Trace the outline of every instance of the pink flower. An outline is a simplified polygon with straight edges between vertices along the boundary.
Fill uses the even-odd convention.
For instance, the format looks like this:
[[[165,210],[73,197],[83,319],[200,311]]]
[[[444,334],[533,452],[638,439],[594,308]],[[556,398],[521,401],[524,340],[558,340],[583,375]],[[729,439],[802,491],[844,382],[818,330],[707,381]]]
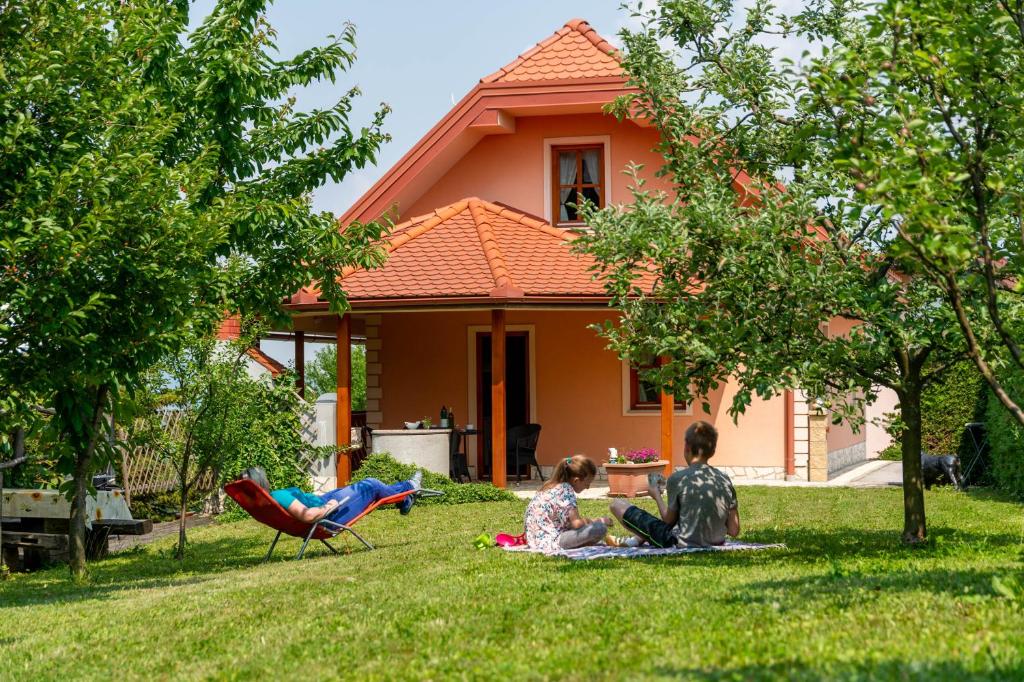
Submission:
[[[658,461],[658,452],[652,448],[641,448],[641,449],[629,451],[625,456],[628,462],[637,464]]]

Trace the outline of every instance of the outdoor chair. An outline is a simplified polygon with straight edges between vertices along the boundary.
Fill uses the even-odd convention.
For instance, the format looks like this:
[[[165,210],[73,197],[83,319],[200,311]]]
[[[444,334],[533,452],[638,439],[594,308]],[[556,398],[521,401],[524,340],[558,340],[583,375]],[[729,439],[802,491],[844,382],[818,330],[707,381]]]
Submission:
[[[311,524],[300,521],[290,514],[274,500],[270,493],[250,479],[240,479],[225,485],[224,490],[243,509],[256,520],[278,531],[263,561],[269,560],[282,533],[304,539],[296,559],[302,558],[310,540],[319,540],[335,554],[340,552],[327,541],[347,531],[358,540],[370,551],[375,548],[351,527],[362,518],[380,506],[399,503],[411,494],[420,497],[443,495],[438,491],[421,489],[407,491],[378,500],[346,524],[337,523],[325,518],[319,520]]]
[[[520,462],[525,462],[528,469],[531,465],[536,468],[541,481],[545,480],[541,469],[536,459],[536,450],[542,425],[536,424],[526,424],[508,429],[506,440],[507,453],[513,464],[513,468],[516,474],[517,482],[522,478],[520,466]]]
[[[466,436],[459,429],[452,429],[449,446],[449,462],[450,468],[449,477],[454,481],[460,483],[464,482],[469,482],[471,479],[467,461],[466,444]]]

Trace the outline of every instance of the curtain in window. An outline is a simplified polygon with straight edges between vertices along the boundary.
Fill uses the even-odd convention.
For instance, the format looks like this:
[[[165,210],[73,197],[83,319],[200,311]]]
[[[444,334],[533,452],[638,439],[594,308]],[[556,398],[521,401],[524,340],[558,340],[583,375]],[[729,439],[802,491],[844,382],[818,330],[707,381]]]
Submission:
[[[600,176],[598,164],[599,164],[599,151],[596,149],[584,150],[582,154],[583,168],[583,175],[582,184],[597,184]]]
[[[577,168],[575,152],[559,153],[559,185],[572,185],[576,183]],[[560,221],[567,221],[571,219],[575,219],[575,210],[570,219],[569,210],[565,204],[571,200],[575,203],[574,188],[570,187],[564,187],[560,189],[559,195]]]

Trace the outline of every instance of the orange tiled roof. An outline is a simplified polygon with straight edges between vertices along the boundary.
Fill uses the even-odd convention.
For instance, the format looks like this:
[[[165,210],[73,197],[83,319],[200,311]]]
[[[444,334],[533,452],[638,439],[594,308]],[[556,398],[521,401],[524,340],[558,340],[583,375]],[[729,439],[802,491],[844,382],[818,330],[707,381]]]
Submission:
[[[583,19],[572,19],[552,35],[532,48],[498,71],[481,79],[481,83],[555,80],[581,78],[618,77],[623,75],[616,48],[605,40]]]
[[[287,369],[282,364],[258,348],[252,347],[246,350],[247,355],[259,364],[264,368],[269,371],[272,376],[276,378],[284,373]]]
[[[593,280],[589,269],[593,262],[590,258],[572,253],[569,243],[576,237],[572,232],[554,227],[543,221],[512,209],[475,198],[467,198],[396,226],[386,245],[388,260],[381,268],[370,270],[347,268],[342,273],[342,285],[350,299],[406,299],[456,297],[603,296],[604,292],[600,283]]]

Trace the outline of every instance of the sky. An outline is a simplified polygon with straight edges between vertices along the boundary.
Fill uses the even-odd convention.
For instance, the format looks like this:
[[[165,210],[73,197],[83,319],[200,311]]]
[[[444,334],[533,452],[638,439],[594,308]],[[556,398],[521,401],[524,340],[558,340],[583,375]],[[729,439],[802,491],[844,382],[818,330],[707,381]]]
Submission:
[[[334,83],[320,82],[293,93],[298,110],[330,107],[354,85],[363,92],[355,103],[348,122],[356,129],[369,122],[380,104],[385,101],[392,109],[383,126],[393,139],[381,149],[377,164],[348,174],[339,184],[329,181],[312,194],[315,209],[341,215],[478,82],[563,26],[569,19],[584,18],[601,36],[618,45],[617,33],[624,27],[638,27],[638,22],[621,6],[623,0],[520,0],[514,4],[447,0],[277,0],[266,16],[277,32],[277,44],[282,60],[327,41],[327,36],[340,33],[347,21],[356,26],[357,56],[355,64]],[[283,342],[264,342],[263,349],[287,366],[293,363],[293,345]],[[216,0],[197,0],[192,7],[192,24],[197,25],[213,8]],[[799,56],[803,45],[791,42],[778,46],[788,56]],[[799,9],[802,0],[782,0],[776,3],[782,10]],[[305,356],[310,359],[318,347],[310,344]]]
[[[355,104],[349,120],[355,129],[369,122],[382,101],[393,108],[383,127],[394,138],[380,152],[377,165],[351,173],[340,183],[329,182],[313,194],[315,208],[340,215],[462,98],[481,78],[500,68],[574,18],[584,18],[609,41],[629,20],[628,12],[620,9],[621,0],[522,0],[513,4],[444,0],[378,0],[374,2],[346,0],[278,0],[267,13],[268,20],[278,33],[277,42],[281,57],[288,58],[310,47],[324,43],[328,35],[340,33],[346,22],[354,23],[357,33],[357,61],[336,83],[323,82],[295,92],[297,108],[305,110],[332,106],[354,84],[364,93]],[[201,0],[193,4],[193,23],[209,13],[215,1]]]

